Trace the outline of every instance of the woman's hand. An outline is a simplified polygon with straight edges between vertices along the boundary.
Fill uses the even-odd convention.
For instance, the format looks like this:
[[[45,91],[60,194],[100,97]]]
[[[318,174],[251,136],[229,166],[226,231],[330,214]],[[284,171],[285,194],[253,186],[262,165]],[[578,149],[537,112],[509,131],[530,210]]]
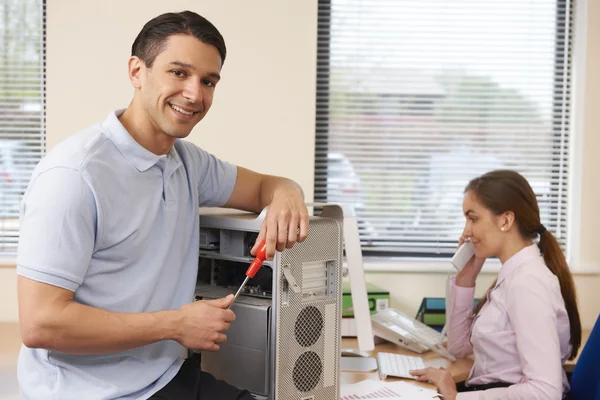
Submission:
[[[450,372],[443,368],[436,368],[428,367],[428,368],[417,370],[413,370],[409,371],[412,376],[417,376],[416,380],[422,382],[430,382],[438,388],[438,392],[443,395],[443,400],[455,400],[457,395],[456,385]]]
[[[476,279],[480,272],[482,268],[486,258],[478,258],[476,254],[465,264],[465,267],[457,274],[456,279],[456,285],[463,287],[474,287],[475,285]],[[466,238],[463,234],[459,239],[458,247],[460,248],[461,245],[467,241],[467,237]]]

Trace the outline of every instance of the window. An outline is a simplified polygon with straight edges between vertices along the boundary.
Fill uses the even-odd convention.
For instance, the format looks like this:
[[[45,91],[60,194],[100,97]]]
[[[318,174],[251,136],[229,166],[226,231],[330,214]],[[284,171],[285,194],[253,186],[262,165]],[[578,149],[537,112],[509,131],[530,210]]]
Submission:
[[[363,250],[367,255],[432,256],[451,254],[463,229],[462,202],[464,188],[470,179],[490,170],[501,168],[516,169],[528,179],[538,197],[542,221],[564,247],[567,239],[570,89],[572,18],[572,0],[430,0],[319,0],[317,76],[317,109],[315,159],[315,201],[352,203],[356,209]]]
[[[0,0],[0,52],[2,56],[0,60],[0,256],[12,257],[16,254],[19,224],[19,202],[27,186],[33,169],[44,153],[44,90],[45,64],[44,39],[45,5],[43,0]]]

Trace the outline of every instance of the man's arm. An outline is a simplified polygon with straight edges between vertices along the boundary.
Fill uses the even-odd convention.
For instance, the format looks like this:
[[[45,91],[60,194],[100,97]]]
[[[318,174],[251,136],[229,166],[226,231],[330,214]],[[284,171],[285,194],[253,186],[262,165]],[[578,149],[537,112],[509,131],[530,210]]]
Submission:
[[[226,338],[224,334],[235,317],[232,311],[226,309],[232,299],[220,299],[212,301],[200,301],[185,305],[178,310],[161,311],[150,313],[122,313],[93,307],[76,302],[74,294],[84,281],[95,249],[102,240],[103,222],[98,216],[97,200],[88,181],[79,170],[63,167],[53,167],[34,175],[22,202],[19,246],[17,262],[19,309],[22,337],[25,345],[76,354],[102,354],[133,348],[166,339],[172,339],[191,349],[215,350]]]
[[[20,327],[24,345],[31,348],[41,348],[73,354],[103,354],[121,351],[153,343],[162,340],[176,340],[187,348],[214,351],[219,349],[218,343],[226,342],[226,336],[222,333],[227,330],[235,317],[232,311],[226,309],[231,301],[231,297],[208,301],[200,301],[185,305],[181,309],[143,313],[117,313],[77,303],[73,298],[74,293],[66,289],[32,280],[18,275],[18,292]]]
[[[303,191],[297,183],[286,178],[260,174],[238,166],[235,185],[232,193],[225,207],[257,212],[261,212],[265,207],[269,207],[259,235],[251,253],[255,254],[258,245],[265,237],[267,241],[267,258],[272,259],[275,253],[275,249],[282,252],[286,247],[291,248],[295,243],[304,241],[308,234],[308,224],[309,218],[307,209],[305,204]]]

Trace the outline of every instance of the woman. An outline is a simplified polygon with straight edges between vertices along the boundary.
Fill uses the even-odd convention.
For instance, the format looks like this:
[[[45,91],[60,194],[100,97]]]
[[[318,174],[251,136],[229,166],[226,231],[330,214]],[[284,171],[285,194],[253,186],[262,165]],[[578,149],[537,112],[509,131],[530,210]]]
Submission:
[[[540,400],[561,399],[569,387],[562,365],[577,354],[581,340],[581,328],[573,280],[564,256],[555,237],[541,224],[536,196],[526,179],[516,172],[507,170],[491,171],[473,180],[466,187],[463,203],[466,225],[458,245],[470,239],[475,248],[475,255],[451,282],[449,307],[448,350],[455,356],[461,358],[473,353],[475,362],[467,381],[456,386],[448,370],[431,368],[413,371],[418,381],[429,381],[436,385],[445,400],[488,399],[507,399]],[[503,264],[496,281],[473,312],[474,285],[485,259],[496,256]]]

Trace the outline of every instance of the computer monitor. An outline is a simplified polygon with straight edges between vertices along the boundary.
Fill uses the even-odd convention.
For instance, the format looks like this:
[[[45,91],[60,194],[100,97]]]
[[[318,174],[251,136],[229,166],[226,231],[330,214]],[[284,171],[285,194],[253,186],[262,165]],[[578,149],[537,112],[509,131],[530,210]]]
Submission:
[[[334,213],[337,207],[323,208],[322,216],[336,217],[338,220],[343,218],[343,228],[344,246],[349,275],[353,310],[357,331],[358,349],[342,349],[343,355],[357,355],[367,357],[374,348],[374,338],[372,328],[364,270],[361,246],[356,213],[353,206],[339,204],[344,216],[328,215]],[[325,204],[319,203],[308,203],[308,207],[321,207]]]
[[[354,318],[356,324],[359,355],[366,355],[374,349],[374,339],[372,329],[367,291],[363,263],[358,226],[356,215],[353,207],[349,206],[342,206],[344,213],[344,222],[343,227],[344,241],[344,245],[349,274],[352,303]]]

